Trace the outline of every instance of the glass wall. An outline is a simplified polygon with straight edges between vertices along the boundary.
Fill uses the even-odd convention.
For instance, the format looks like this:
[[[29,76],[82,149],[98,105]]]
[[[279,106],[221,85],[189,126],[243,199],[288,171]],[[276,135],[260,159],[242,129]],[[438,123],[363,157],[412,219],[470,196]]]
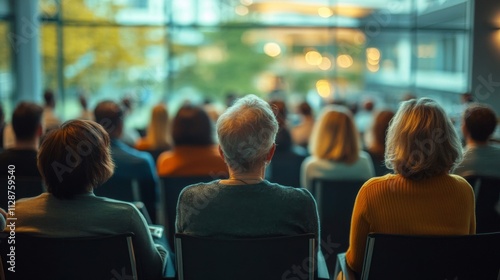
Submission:
[[[13,36],[10,23],[11,14],[7,0],[0,0],[0,105],[3,108],[6,119],[9,120],[12,110],[10,100],[12,96],[13,90],[12,55],[11,41]]]
[[[253,93],[269,98],[284,97],[291,102],[306,99],[317,106],[326,102],[339,101],[354,102],[368,96],[385,104],[396,104],[404,94],[427,95],[449,101],[452,108],[459,99],[457,95],[469,90],[470,54],[470,0],[429,1],[417,0],[215,0],[39,0],[41,25],[40,36],[44,88],[52,88],[58,95],[57,113],[65,120],[79,115],[78,96],[88,96],[90,108],[103,99],[131,100],[133,107],[127,125],[144,128],[148,120],[150,107],[159,102],[167,102],[172,112],[183,102],[202,102],[208,98],[222,104],[229,93],[238,95]],[[11,50],[6,39],[0,42],[0,94],[2,100],[12,92]],[[0,37],[7,38],[10,23],[8,1],[0,0]]]

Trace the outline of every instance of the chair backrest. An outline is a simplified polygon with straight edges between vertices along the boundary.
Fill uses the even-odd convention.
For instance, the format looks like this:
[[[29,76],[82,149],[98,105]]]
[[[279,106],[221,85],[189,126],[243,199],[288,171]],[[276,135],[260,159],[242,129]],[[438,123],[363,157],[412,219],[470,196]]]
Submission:
[[[266,176],[270,182],[277,183],[284,186],[296,187],[297,188],[301,187],[300,180],[301,169],[301,165],[304,160],[307,156],[306,152],[296,151],[293,146],[291,149],[283,151],[275,152],[274,156],[267,169],[266,170],[267,173]]]
[[[416,280],[424,279],[429,280],[437,279],[441,280],[448,279],[452,280],[459,279],[500,279],[500,232],[495,233],[459,236],[416,236],[381,234],[373,233],[368,235],[364,264],[361,276],[361,280],[376,279],[397,280],[401,279]]]
[[[349,245],[349,236],[352,212],[358,191],[365,182],[364,180],[336,180],[314,179],[312,193],[316,200],[320,219],[321,229],[321,238],[324,240],[330,239],[332,243],[338,244],[337,252],[342,252],[346,251]],[[331,262],[335,261],[332,258]]]
[[[175,225],[176,215],[176,209],[179,196],[181,192],[186,186],[202,182],[208,182],[212,181],[217,178],[209,176],[189,176],[187,177],[162,177],[160,178],[162,186],[161,188],[162,198],[162,202],[164,206],[164,211],[166,214],[166,220],[164,224],[166,225],[167,237],[170,247],[174,248]]]
[[[132,233],[116,235],[95,237],[63,238],[45,237],[35,236],[31,234],[16,232],[15,237],[15,244],[8,244],[9,234],[3,232],[0,241],[0,252],[3,259],[3,267],[6,280],[26,279],[57,280],[71,279],[76,280],[85,280],[92,279],[96,280],[123,279],[137,279],[136,263],[132,243]]]
[[[314,279],[316,266],[315,241],[314,234],[308,234],[292,236],[246,239],[217,239],[193,236],[182,234],[176,234],[176,248],[178,279],[183,280],[213,279],[224,280],[247,280],[306,279]]]
[[[470,183],[474,190],[476,201],[476,233],[496,232],[500,232],[500,177],[472,176],[468,176],[464,178]]]
[[[94,193],[98,196],[101,196],[119,200],[131,202],[136,201],[141,201],[141,196],[138,181],[134,179],[128,178],[124,178],[112,176],[109,180],[102,185],[94,189]]]
[[[31,177],[15,176],[15,180],[10,180],[11,182],[5,177],[1,178],[0,182],[2,189],[2,195],[0,195],[0,207],[6,209],[7,209],[8,205],[8,196],[9,186],[15,186],[15,189],[11,190],[16,200],[23,198],[30,197],[38,196],[45,191],[43,183],[41,178],[37,177]]]

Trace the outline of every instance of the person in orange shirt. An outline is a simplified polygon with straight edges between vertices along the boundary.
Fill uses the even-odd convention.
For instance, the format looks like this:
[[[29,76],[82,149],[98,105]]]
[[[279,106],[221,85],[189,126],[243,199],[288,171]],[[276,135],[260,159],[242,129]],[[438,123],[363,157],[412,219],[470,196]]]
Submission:
[[[460,139],[452,123],[438,103],[428,98],[422,98],[418,100],[413,99],[403,102],[390,124],[387,135],[385,155],[385,164],[396,173],[370,179],[361,188],[357,196],[353,210],[350,234],[350,245],[346,254],[346,260],[349,267],[357,273],[361,273],[367,236],[371,232],[391,234],[424,235],[459,235],[476,234],[474,194],[472,188],[466,180],[449,172],[462,160],[462,148]]]
[[[173,121],[172,134],[174,145],[173,150],[164,152],[158,157],[157,164],[157,169],[159,176],[174,176],[178,177],[191,176],[209,176],[218,177],[227,176],[228,173],[226,164],[220,155],[214,141],[212,123],[207,113],[201,107],[190,105],[185,105],[180,108]]]

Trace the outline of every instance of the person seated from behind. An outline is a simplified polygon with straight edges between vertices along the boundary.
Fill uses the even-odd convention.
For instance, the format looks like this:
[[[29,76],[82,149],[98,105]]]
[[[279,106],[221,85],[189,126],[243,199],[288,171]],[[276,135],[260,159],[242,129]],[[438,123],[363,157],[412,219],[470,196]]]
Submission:
[[[172,135],[174,146],[172,150],[160,154],[157,161],[157,171],[160,176],[182,177],[189,176],[212,176],[215,178],[227,175],[227,168],[223,160],[218,153],[217,147],[214,142],[212,124],[208,115],[201,107],[192,105],[184,105],[179,110],[173,120]]]
[[[147,129],[146,136],[138,140],[135,145],[136,149],[149,152],[152,154],[155,161],[160,153],[164,151],[169,150],[171,147],[168,140],[168,124],[169,120],[166,106],[162,104],[157,104],[159,105],[154,106],[151,113],[151,119]]]
[[[472,175],[496,177],[500,177],[499,169],[500,163],[500,147],[489,143],[491,137],[495,130],[497,123],[495,112],[489,106],[482,104],[472,104],[464,111],[462,119],[462,132],[466,141],[466,149],[463,160],[455,169],[453,173],[463,176],[468,176]]]
[[[272,110],[268,103],[254,95],[247,95],[237,101],[219,117],[217,124],[217,131],[220,145],[218,150],[229,170],[229,178],[205,183],[194,184],[184,189],[179,197],[177,209],[176,232],[200,236],[227,238],[260,237],[314,233],[319,239],[319,223],[315,200],[307,190],[298,188],[286,187],[264,180],[264,173],[266,166],[273,157],[276,147],[275,140],[278,129],[278,123]],[[202,209],[199,204],[201,200],[206,201]],[[216,192],[217,196],[206,196]]]
[[[3,151],[0,155],[0,167],[3,170],[8,170],[8,165],[14,165],[16,168],[16,176],[21,177],[29,177],[42,178],[37,167],[37,151],[39,146],[40,138],[43,132],[42,123],[43,108],[35,103],[29,102],[20,102],[14,110],[11,122],[15,137],[14,146]]]
[[[310,190],[313,188],[312,184],[314,179],[347,180],[367,180],[375,175],[373,164],[369,155],[365,152],[361,150],[360,145],[359,135],[353,120],[351,112],[346,107],[337,105],[328,105],[323,110],[313,129],[309,146],[311,155],[302,163],[301,172],[301,186]]]
[[[134,252],[138,263],[146,279],[161,279],[166,256],[166,249],[159,245],[155,245],[145,220],[135,206],[129,203],[95,196],[93,190],[112,176],[114,167],[110,152],[110,138],[102,126],[92,121],[84,120],[71,120],[56,128],[47,135],[42,143],[38,153],[38,168],[47,187],[47,192],[35,197],[16,200],[16,232],[26,232],[51,237],[78,237],[120,234],[130,232],[134,233]]]
[[[298,107],[298,111],[301,117],[301,122],[296,126],[291,129],[291,135],[294,143],[303,147],[306,148],[308,147],[309,140],[314,124],[314,118],[312,113],[312,109],[308,103],[304,101],[304,102],[300,103]]]
[[[124,127],[123,119],[125,115],[120,105],[112,101],[102,101],[95,108],[94,113],[96,122],[102,125],[109,135],[111,139],[111,152],[113,160],[116,166],[116,170],[113,175],[113,179],[137,180],[139,184],[140,194],[142,199],[145,203],[150,216],[154,222],[156,211],[156,203],[159,185],[159,180],[156,174],[154,162],[152,157],[149,153],[139,151],[125,144],[121,139]]]
[[[365,135],[366,141],[366,150],[369,154],[372,160],[375,171],[375,176],[380,176],[393,172],[385,166],[384,158],[385,150],[385,144],[387,131],[390,122],[394,115],[394,112],[387,110],[383,110],[375,113],[375,118],[372,125],[368,131]]]
[[[401,104],[388,129],[385,161],[388,168],[393,169],[395,173],[370,179],[362,187],[357,196],[353,210],[350,234],[350,246],[346,254],[347,265],[358,274],[362,272],[367,236],[370,232],[413,235],[462,235],[475,234],[475,217],[474,194],[470,185],[461,177],[449,174],[450,170],[462,159],[462,149],[460,139],[453,125],[442,108],[433,100],[426,98],[410,100]]]
[[[264,177],[266,167],[271,160],[276,149],[275,139],[279,128],[276,118],[269,104],[255,95],[247,95],[237,101],[219,117],[216,127],[219,140],[219,146],[218,151],[225,162],[229,171],[229,178],[205,183],[194,184],[183,189],[179,197],[177,208],[176,232],[180,233],[217,238],[240,238],[281,236],[313,233],[319,242],[319,220],[315,200],[307,190],[299,188],[288,187],[266,181]],[[324,261],[318,258],[318,276],[328,277]],[[205,201],[201,208],[199,201]],[[322,256],[319,251],[318,256]],[[209,194],[218,194],[213,196]]]
[[[44,97],[44,101],[45,103],[43,109],[43,122],[45,130],[45,132],[47,132],[53,129],[58,127],[61,123],[60,119],[59,118],[55,113],[56,101],[55,95],[53,91],[49,89],[46,89],[43,96]]]

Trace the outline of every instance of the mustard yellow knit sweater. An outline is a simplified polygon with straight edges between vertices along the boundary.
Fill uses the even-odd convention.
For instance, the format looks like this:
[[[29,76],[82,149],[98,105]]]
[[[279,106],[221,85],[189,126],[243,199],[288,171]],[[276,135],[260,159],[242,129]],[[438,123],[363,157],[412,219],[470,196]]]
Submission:
[[[350,234],[350,246],[346,255],[348,265],[357,273],[361,273],[367,236],[371,232],[397,234],[424,235],[458,235],[475,234],[475,207],[474,194],[470,185],[461,176],[445,174],[418,181],[409,180],[399,175],[388,174],[384,176],[372,178],[365,183],[358,193],[353,211]]]

